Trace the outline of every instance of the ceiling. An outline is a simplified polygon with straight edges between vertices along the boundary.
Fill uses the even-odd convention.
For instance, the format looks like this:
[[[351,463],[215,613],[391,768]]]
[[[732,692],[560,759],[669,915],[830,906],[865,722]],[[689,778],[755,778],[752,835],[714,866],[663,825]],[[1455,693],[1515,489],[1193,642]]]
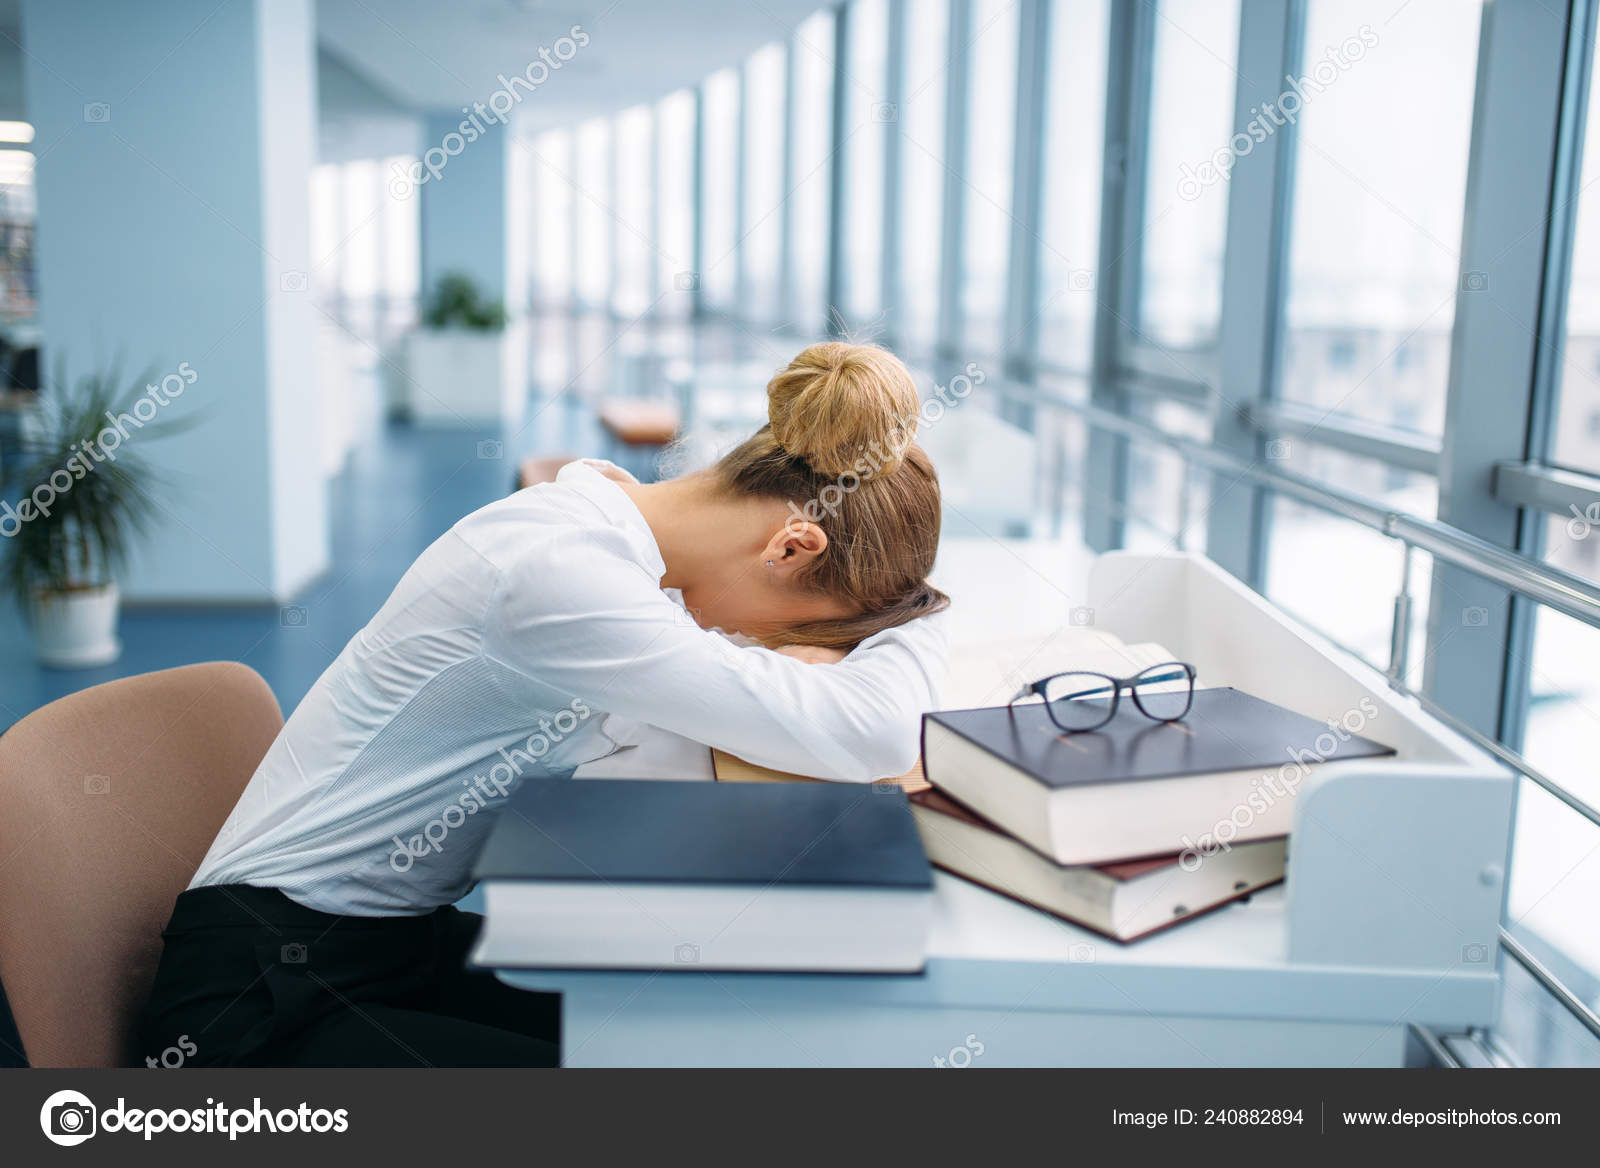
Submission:
[[[320,45],[402,107],[453,111],[474,101],[484,101],[501,86],[497,76],[520,73],[580,24],[590,41],[517,108],[517,121],[534,127],[616,109],[655,98],[738,61],[760,45],[781,38],[821,5],[821,0],[581,0],[565,3],[542,0],[468,0],[458,5],[429,0],[317,0],[317,22]]]
[[[314,0],[320,56],[330,58],[403,111],[454,110],[475,101],[486,101],[500,86],[498,75],[520,73],[578,24],[591,40],[514,111],[519,126],[532,128],[623,108],[699,81],[718,68],[740,61],[758,46],[784,37],[796,24],[825,4],[823,0],[474,0]],[[20,39],[20,0],[0,0],[0,32]],[[20,52],[10,68],[0,60],[0,73],[15,72],[20,106]],[[339,106],[340,93],[324,95]]]

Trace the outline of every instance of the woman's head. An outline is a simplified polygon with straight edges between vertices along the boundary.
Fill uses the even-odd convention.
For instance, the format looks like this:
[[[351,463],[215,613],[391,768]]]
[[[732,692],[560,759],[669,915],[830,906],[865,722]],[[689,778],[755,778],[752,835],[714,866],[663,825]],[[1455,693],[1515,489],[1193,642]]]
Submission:
[[[948,598],[927,583],[937,549],[942,513],[937,475],[928,457],[913,441],[921,401],[907,369],[892,354],[875,346],[830,342],[809,346],[768,382],[769,424],[720,460],[709,472],[719,489],[735,497],[783,505],[783,527],[768,541],[759,567],[771,581],[756,580],[749,589],[731,586],[721,598],[685,596],[692,609],[696,599],[749,611],[762,605],[764,590],[785,631],[766,639],[843,648],[879,631],[948,606]],[[728,628],[761,623],[736,612],[721,620],[714,610],[701,619]]]

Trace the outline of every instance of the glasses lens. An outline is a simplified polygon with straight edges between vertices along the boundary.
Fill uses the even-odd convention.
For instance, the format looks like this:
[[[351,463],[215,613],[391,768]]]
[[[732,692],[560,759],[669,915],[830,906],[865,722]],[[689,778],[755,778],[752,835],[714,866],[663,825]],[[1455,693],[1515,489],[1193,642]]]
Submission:
[[[1149,717],[1160,720],[1174,720],[1182,717],[1187,711],[1191,700],[1193,680],[1190,671],[1180,663],[1173,662],[1154,666],[1140,673],[1134,682],[1133,691],[1139,705]]]
[[[1045,688],[1045,696],[1056,724],[1067,730],[1092,729],[1108,720],[1115,694],[1115,685],[1109,677],[1091,673],[1069,673],[1050,679]]]

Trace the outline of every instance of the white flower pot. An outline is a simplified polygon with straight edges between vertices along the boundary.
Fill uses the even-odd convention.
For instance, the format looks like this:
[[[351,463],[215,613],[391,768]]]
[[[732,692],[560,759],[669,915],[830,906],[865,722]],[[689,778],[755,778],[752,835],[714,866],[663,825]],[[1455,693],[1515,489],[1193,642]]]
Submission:
[[[120,657],[121,645],[116,635],[120,595],[115,583],[101,587],[59,592],[39,592],[34,595],[31,613],[37,660],[43,665],[56,668],[90,668],[108,664]]]
[[[405,389],[409,414],[416,425],[424,427],[515,425],[521,421],[528,391],[527,332],[522,322],[514,321],[495,331],[417,329],[407,336]]]

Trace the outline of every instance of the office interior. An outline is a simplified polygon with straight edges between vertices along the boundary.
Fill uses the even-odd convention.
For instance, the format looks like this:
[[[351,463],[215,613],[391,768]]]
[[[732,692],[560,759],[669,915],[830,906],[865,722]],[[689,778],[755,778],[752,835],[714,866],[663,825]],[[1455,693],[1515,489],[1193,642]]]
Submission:
[[[221,658],[250,665],[289,712],[424,548],[459,518],[576,457],[609,458],[645,481],[701,467],[766,420],[765,380],[808,342],[835,337],[887,346],[911,366],[928,403],[919,438],[939,466],[946,510],[939,569],[962,644],[1068,637],[1103,620],[1086,582],[1101,553],[1203,557],[1510,777],[1513,803],[1498,930],[1460,956],[1493,985],[1493,1009],[1456,1032],[1394,1019],[1406,1062],[1471,1067],[1600,1065],[1600,790],[1591,745],[1600,725],[1600,95],[1592,70],[1600,0],[858,0],[430,4],[420,0],[5,0],[0,3],[0,470],[64,385],[93,374],[168,387],[120,441],[149,465],[155,507],[116,575],[113,660],[44,664],[25,594],[0,600],[0,726],[107,680]],[[1418,848],[1449,854],[1451,814],[1411,822]],[[444,318],[451,287],[477,302]]]

